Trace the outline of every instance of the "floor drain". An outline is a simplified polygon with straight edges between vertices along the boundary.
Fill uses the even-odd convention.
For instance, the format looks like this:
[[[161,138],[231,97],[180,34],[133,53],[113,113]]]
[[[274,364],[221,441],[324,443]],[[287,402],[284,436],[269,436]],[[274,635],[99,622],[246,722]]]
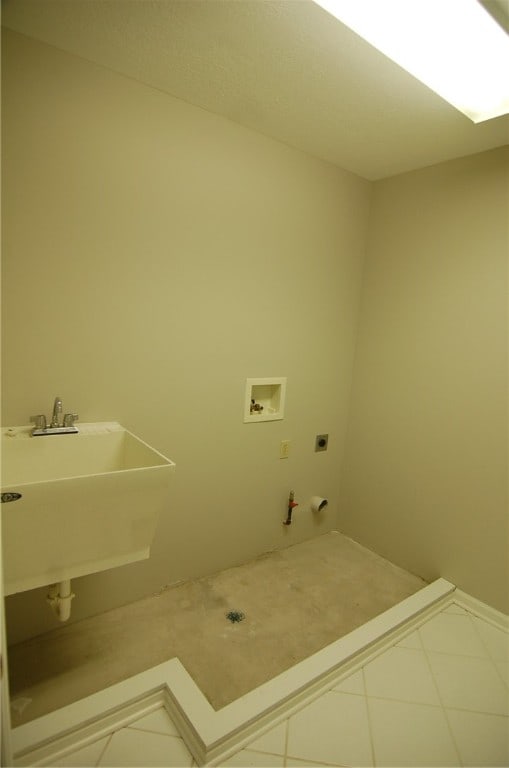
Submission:
[[[225,615],[232,623],[237,623],[242,621],[245,617],[244,613],[243,613],[239,611],[231,611]]]

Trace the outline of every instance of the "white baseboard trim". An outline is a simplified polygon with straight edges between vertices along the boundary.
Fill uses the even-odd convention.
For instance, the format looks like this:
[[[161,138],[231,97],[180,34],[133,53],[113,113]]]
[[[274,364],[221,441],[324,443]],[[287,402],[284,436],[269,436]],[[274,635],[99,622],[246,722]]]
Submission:
[[[454,595],[454,601],[460,606],[500,629],[507,631],[509,630],[509,616],[464,592],[456,588]]]
[[[264,684],[217,711],[210,704],[177,658],[173,659],[54,712],[13,729],[12,740],[15,766],[38,766],[47,765],[129,724],[159,707],[165,706],[198,765],[217,765],[257,735],[262,733],[304,706],[344,677],[348,676],[453,602],[466,603],[466,598],[457,599],[454,585],[443,579],[438,580]]]

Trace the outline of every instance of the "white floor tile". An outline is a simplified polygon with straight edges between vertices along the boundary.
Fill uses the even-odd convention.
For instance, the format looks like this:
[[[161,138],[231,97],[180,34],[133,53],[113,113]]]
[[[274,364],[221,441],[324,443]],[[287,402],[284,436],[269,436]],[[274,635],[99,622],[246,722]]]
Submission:
[[[495,665],[501,677],[507,686],[509,687],[509,662],[495,661]]]
[[[462,761],[464,766],[509,766],[509,719],[501,716],[448,710],[447,714]]]
[[[148,768],[161,768],[191,766],[192,758],[182,739],[161,734],[138,731],[128,728],[124,728],[114,733],[99,763],[100,767],[119,767],[126,768],[134,766]]]
[[[180,735],[172,720],[169,715],[163,707],[160,708],[149,714],[135,721],[128,726],[130,729],[134,729],[176,736]]]
[[[289,719],[287,755],[304,760],[329,763],[335,765],[373,766],[366,702],[365,697],[331,691],[325,694]]]
[[[291,758],[287,758],[287,759],[285,764],[287,768],[326,768],[327,764],[321,763],[317,763],[312,761],[304,760],[300,760],[297,758]]]
[[[402,647],[411,648],[415,649],[422,650],[422,645],[420,637],[416,630],[405,637],[396,644],[397,647]]]
[[[435,653],[428,653],[430,664],[439,690],[440,696],[445,707],[495,714],[507,715],[509,708],[509,691],[502,681],[491,659],[473,658]]]
[[[59,760],[52,759],[51,765],[57,768],[63,767],[64,768],[90,768],[90,766],[96,766],[104,750],[106,745],[111,736],[108,736],[67,755]]]
[[[283,755],[273,755],[252,751],[248,749],[244,749],[234,755],[225,761],[221,763],[221,766],[235,766],[241,768],[245,767],[262,768],[282,768],[285,764]]]
[[[435,766],[446,767],[456,766],[460,764],[451,734],[442,708],[423,704],[407,703],[377,699],[368,699],[376,765],[396,767]]]
[[[443,610],[442,613],[461,614],[466,614],[468,613],[464,608],[460,606],[456,603],[451,603],[448,607]]]
[[[481,637],[482,640],[487,648],[489,654],[494,660],[507,662],[509,659],[509,633],[490,624],[475,616],[472,616],[472,620]]]
[[[284,755],[286,746],[286,738],[287,722],[285,721],[248,744],[246,748],[275,754]]]
[[[362,669],[342,681],[334,686],[332,690],[347,693],[363,695],[365,694],[363,675]]]
[[[460,615],[441,613],[432,618],[418,629],[424,648],[431,651],[469,656],[486,657],[487,651],[473,625],[469,615]]]
[[[411,702],[416,702],[439,705],[440,701],[425,653],[419,650],[399,647],[393,647],[364,667],[367,695],[371,696]]]

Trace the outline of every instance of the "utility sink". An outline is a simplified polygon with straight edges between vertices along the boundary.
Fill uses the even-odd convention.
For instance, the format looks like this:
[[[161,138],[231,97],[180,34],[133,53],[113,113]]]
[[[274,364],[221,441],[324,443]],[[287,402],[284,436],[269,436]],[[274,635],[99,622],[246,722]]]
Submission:
[[[4,554],[4,591],[6,595],[28,590],[148,558],[159,515],[168,509],[170,480],[175,464],[116,422],[80,424],[78,434],[33,437],[31,427],[2,428],[2,526]]]

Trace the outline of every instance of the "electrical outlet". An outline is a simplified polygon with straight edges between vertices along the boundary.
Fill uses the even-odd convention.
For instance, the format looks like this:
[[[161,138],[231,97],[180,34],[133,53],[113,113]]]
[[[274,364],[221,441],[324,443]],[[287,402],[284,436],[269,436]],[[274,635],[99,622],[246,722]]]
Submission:
[[[315,441],[315,452],[326,451],[328,446],[328,434],[322,434],[316,436]]]
[[[290,457],[289,456],[290,448],[290,440],[282,440],[280,444],[280,457],[281,459]]]

